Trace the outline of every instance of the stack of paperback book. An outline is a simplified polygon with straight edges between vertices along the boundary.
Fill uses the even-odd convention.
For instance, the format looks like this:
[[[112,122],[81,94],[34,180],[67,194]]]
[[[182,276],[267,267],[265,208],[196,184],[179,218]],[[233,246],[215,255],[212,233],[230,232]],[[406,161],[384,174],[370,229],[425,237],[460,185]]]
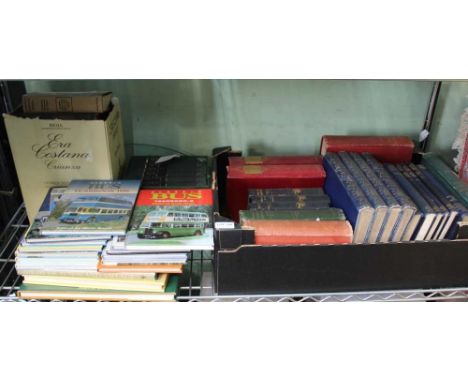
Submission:
[[[25,278],[18,292],[18,297],[28,299],[95,300],[126,301],[167,301],[174,300],[178,278],[163,271],[156,272],[152,269],[143,270],[119,269],[106,273],[98,270],[104,248],[115,237],[125,235],[141,181],[124,180],[122,181],[72,181],[66,189],[52,189],[47,196],[37,217],[18,247],[16,255],[16,266],[18,273]],[[125,264],[132,262],[124,260]]]
[[[325,179],[325,173],[322,164],[322,158],[319,156],[278,156],[274,157],[230,157],[229,162],[227,178],[227,193],[229,217],[235,221],[239,221],[239,211],[248,209],[248,189],[283,188],[318,188],[322,187]]]
[[[342,208],[354,231],[353,243],[393,242],[419,240],[454,239],[459,225],[468,218],[467,210],[448,189],[439,181],[423,165],[405,164],[382,164],[369,153],[362,154],[349,152],[329,153],[324,156],[324,167],[328,175],[324,187],[334,207]]]
[[[255,244],[275,244],[279,245],[292,244],[338,244],[351,243],[353,236],[352,228],[341,209],[330,207],[330,199],[321,188],[306,188],[302,189],[249,189],[249,210],[243,210],[239,212],[241,226],[255,229]]]
[[[155,272],[174,273],[181,273],[187,258],[187,253],[191,251],[211,251],[214,247],[212,223],[213,196],[211,189],[148,189],[140,190],[133,213],[128,232],[124,235],[119,235],[110,240],[103,251],[101,261],[98,268],[101,272],[139,271],[150,270]]]

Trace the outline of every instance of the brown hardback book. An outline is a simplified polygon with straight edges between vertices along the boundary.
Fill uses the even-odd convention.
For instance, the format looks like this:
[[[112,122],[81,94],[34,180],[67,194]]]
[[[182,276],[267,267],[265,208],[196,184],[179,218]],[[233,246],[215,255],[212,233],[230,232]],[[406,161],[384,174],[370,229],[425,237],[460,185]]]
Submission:
[[[49,92],[43,93],[30,93],[23,95],[22,102],[24,113],[102,113],[108,110],[111,102],[112,92],[65,92],[63,93]]]

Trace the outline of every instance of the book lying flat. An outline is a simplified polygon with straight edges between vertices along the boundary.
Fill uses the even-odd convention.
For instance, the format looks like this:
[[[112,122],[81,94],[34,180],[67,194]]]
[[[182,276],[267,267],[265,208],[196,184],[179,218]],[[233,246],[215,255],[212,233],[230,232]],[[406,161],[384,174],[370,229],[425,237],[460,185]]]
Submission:
[[[407,163],[411,162],[414,148],[414,143],[409,137],[405,136],[353,136],[331,135],[326,135],[322,137],[320,152],[322,156],[329,152],[339,152],[344,151],[348,152],[367,153],[371,154],[380,161],[394,163]]]
[[[160,301],[174,301],[177,292],[179,279],[177,276],[171,276],[164,291],[162,292],[138,292],[94,289],[65,287],[45,285],[31,285],[23,283],[17,293],[17,297],[23,299],[67,300],[74,301],[74,300],[93,301],[151,301],[155,302]]]
[[[50,276],[73,277],[92,277],[97,278],[116,279],[123,280],[127,279],[144,280],[154,280],[157,276],[157,272],[138,273],[122,272],[112,272],[104,273],[96,271],[76,271],[72,270],[68,271],[55,271],[33,270],[26,270],[18,274],[25,276]],[[161,273],[170,273],[168,272],[158,272]]]
[[[152,280],[140,279],[120,279],[112,278],[90,277],[49,276],[35,275],[28,275],[24,277],[24,283],[30,285],[40,285],[59,286],[77,288],[98,289],[126,291],[147,292],[161,292],[165,289],[168,279],[168,274],[159,274],[157,278]]]
[[[98,267],[98,272],[107,273],[117,273],[119,274],[123,272],[128,273],[134,273],[136,274],[152,272],[159,273],[173,273],[175,274],[182,273],[183,269],[183,264],[122,264],[110,265],[99,262]]]
[[[324,158],[323,164],[327,174],[324,188],[326,192],[330,197],[332,202],[332,206],[342,209],[353,227],[354,233],[353,243],[363,243],[367,242],[374,217],[375,211],[368,199],[336,153],[327,153]]]
[[[325,195],[325,194],[322,188],[280,188],[276,189],[249,189],[248,192],[249,197],[256,197],[262,199],[270,197],[287,196],[293,196],[307,198],[311,198]]]
[[[350,156],[359,167],[373,186],[379,193],[382,198],[385,202],[388,208],[388,212],[385,218],[385,222],[377,238],[377,242],[389,242],[392,233],[399,220],[402,213],[402,207],[383,182],[374,172],[360,154],[356,153],[349,153]]]
[[[238,221],[238,211],[247,209],[248,205],[248,189],[275,188],[307,188],[322,187],[325,179],[325,173],[322,164],[298,164],[296,165],[258,165],[236,166],[228,166],[227,184],[226,193],[228,202],[229,216],[233,220]]]
[[[402,207],[402,212],[390,236],[390,242],[408,241],[412,233],[410,229],[414,228],[418,223],[420,219],[420,215],[418,214],[418,210],[412,199],[407,195],[399,184],[390,174],[384,166],[374,158],[371,154],[363,153],[362,157],[395,198]]]
[[[253,228],[255,231],[255,243],[261,245],[278,245],[301,244],[343,244],[352,243],[353,239],[353,233],[351,225],[348,221],[317,221],[295,220],[250,220],[246,219],[244,222],[244,227]]]
[[[229,166],[259,165],[285,165],[308,164],[322,164],[322,156],[313,156],[309,155],[307,156],[248,156],[246,157],[232,156],[228,158],[229,162]]]
[[[346,220],[343,210],[336,208],[322,208],[308,211],[272,211],[250,210],[242,210],[239,212],[240,220],[240,225],[246,225],[243,223],[247,220],[302,220],[319,221],[342,220]]]
[[[388,211],[388,206],[369,180],[349,154],[345,152],[340,152],[338,155],[364,193],[371,204],[375,211],[374,218],[366,242],[371,243],[375,243],[377,240],[383,228]]]
[[[112,235],[125,234],[136,197],[139,189],[140,181],[124,180],[109,181],[97,180],[76,180],[71,182],[40,229],[41,235],[101,235],[105,234]]]

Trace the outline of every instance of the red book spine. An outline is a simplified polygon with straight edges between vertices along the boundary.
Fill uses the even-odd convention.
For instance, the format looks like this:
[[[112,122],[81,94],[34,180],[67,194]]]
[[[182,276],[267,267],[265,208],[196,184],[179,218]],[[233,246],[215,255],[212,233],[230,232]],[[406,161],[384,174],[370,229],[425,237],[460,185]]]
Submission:
[[[341,244],[352,243],[353,237],[352,227],[348,221],[311,221],[279,220],[246,220],[243,226],[255,229],[255,243],[261,245],[276,245],[299,244]]]
[[[410,163],[412,159],[412,155],[414,150],[414,143],[409,137],[403,136],[336,136],[326,135],[322,137],[320,153],[324,156],[326,152],[338,152],[342,151],[362,153],[366,152],[374,155],[380,162],[395,163]]]
[[[312,155],[308,156],[259,156],[237,157],[229,157],[229,166],[259,165],[286,165],[309,164],[322,164],[322,157],[318,155],[313,156]]]
[[[247,209],[248,203],[248,189],[257,188],[257,189],[272,188],[311,188],[323,186],[326,174],[322,165],[268,165],[262,166],[258,165],[240,166],[229,167],[227,181],[227,197],[229,214],[232,220],[238,221],[238,211]]]

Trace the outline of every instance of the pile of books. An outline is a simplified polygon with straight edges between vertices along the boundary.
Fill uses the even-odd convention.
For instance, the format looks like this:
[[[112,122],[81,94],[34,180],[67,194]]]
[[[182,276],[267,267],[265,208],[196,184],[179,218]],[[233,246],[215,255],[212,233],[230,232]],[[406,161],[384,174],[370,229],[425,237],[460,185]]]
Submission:
[[[166,202],[165,214],[157,204],[157,195],[143,189],[138,197],[137,207],[133,208],[139,191],[140,181],[123,180],[119,181],[72,181],[66,189],[51,189],[37,217],[18,247],[16,254],[16,268],[24,280],[17,297],[30,299],[137,301],[174,301],[178,283],[178,276],[187,258],[187,251],[192,249],[191,243],[185,247],[177,246],[175,237],[186,235],[193,230],[189,217],[168,210],[175,208]],[[210,232],[203,223],[191,236],[209,241]],[[133,229],[127,230],[131,219]],[[178,211],[184,207],[176,206]],[[211,234],[211,250],[213,245]]]
[[[267,245],[304,244],[338,244],[351,243],[353,236],[352,228],[341,209],[330,207],[330,199],[324,192],[322,188],[307,188],[303,189],[249,189],[249,210],[243,210],[239,212],[241,226],[245,228],[253,228],[255,232],[255,243]]]
[[[454,238],[459,225],[467,220],[468,214],[466,209],[449,190],[422,165],[381,163],[369,153],[362,154],[345,152],[333,153],[327,152],[324,157],[324,166],[327,176],[324,188],[331,199],[332,205],[342,209],[353,227],[353,243],[394,242],[416,240],[433,240]]]
[[[319,188],[323,186],[326,175],[322,165],[322,158],[319,156],[278,156],[274,157],[230,157],[227,172],[227,193],[229,217],[235,221],[239,221],[239,211],[248,209],[248,189],[283,188]]]

